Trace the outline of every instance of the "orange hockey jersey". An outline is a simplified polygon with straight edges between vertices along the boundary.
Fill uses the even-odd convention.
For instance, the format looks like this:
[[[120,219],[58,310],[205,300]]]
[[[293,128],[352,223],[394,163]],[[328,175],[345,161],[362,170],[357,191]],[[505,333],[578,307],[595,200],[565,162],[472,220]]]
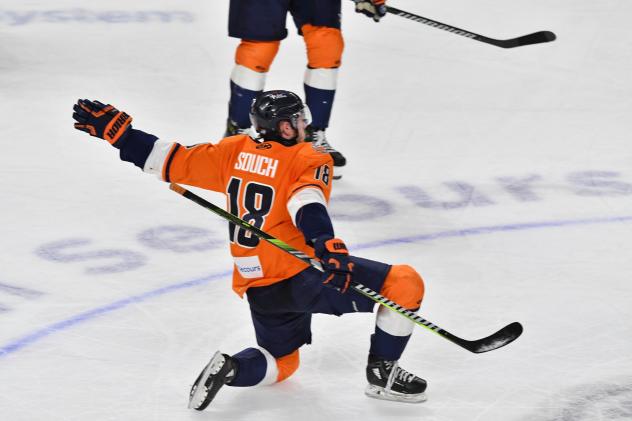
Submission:
[[[333,167],[330,155],[308,143],[286,146],[274,141],[259,142],[246,135],[238,135],[223,139],[217,144],[206,143],[187,147],[178,144],[157,140],[145,164],[144,171],[158,175],[164,181],[185,184],[224,193],[227,198],[227,210],[266,232],[313,257],[313,248],[307,245],[302,234],[295,224],[296,213],[301,207],[311,203],[320,203],[326,206],[329,200],[333,175]],[[304,263],[231,223],[229,229],[231,253],[234,259],[233,288],[241,297],[249,287],[269,285],[291,277],[307,267]]]

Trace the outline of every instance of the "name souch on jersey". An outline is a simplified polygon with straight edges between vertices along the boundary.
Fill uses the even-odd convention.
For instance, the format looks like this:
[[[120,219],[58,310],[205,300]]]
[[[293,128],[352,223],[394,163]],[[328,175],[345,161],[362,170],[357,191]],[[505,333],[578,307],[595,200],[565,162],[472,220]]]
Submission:
[[[307,142],[289,146],[271,141],[260,143],[245,134],[226,138],[216,144],[207,143],[186,147],[176,143],[157,141],[145,165],[144,171],[157,174],[165,181],[185,184],[224,193],[227,198],[227,210],[253,225],[284,241],[293,247],[313,257],[313,248],[307,245],[301,231],[293,224],[297,210],[309,203],[321,203],[326,206],[329,200],[333,175],[331,158],[329,154]],[[289,259],[282,251],[233,224],[229,224],[229,234],[231,253],[234,259],[233,288],[241,297],[249,287],[269,285],[288,278],[305,269],[306,264],[296,259]]]

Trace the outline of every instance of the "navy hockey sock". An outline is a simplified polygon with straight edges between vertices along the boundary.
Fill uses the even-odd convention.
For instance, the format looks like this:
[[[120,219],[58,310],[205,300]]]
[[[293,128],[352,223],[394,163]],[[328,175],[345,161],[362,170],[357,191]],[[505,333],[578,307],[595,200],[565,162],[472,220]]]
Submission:
[[[266,358],[262,352],[255,348],[247,348],[232,356],[238,367],[236,375],[229,384],[229,386],[245,387],[257,385],[263,380],[266,374],[267,366]]]
[[[371,344],[369,354],[371,356],[386,360],[393,361],[399,360],[409,340],[411,335],[403,336],[399,336],[391,335],[376,326],[375,332],[371,337]]]
[[[313,120],[311,124],[312,126],[320,129],[324,129],[328,127],[335,94],[335,90],[320,89],[304,84],[304,87],[306,99],[306,103],[311,111]]]
[[[230,82],[231,94],[229,105],[229,118],[236,123],[239,128],[247,128],[251,126],[249,114],[251,104],[254,98],[263,91],[255,91],[242,88],[231,80]]]

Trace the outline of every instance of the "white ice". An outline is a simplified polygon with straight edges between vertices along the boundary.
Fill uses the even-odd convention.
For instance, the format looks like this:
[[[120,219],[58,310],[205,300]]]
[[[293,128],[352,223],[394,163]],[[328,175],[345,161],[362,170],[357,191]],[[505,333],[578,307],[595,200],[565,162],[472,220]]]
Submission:
[[[632,419],[632,149],[630,142],[632,103],[632,2],[622,0],[444,1],[390,0],[391,5],[495,38],[509,38],[540,30],[552,30],[560,37],[553,43],[504,50],[389,14],[379,25],[353,12],[352,2],[343,2],[343,28],[347,44],[328,138],[350,159],[342,180],[335,184],[331,207],[336,231],[357,255],[393,263],[410,263],[423,275],[427,286],[421,316],[466,339],[480,338],[515,320],[524,324],[524,335],[504,348],[477,356],[422,328],[416,329],[400,365],[428,380],[428,401],[417,406],[372,400],[363,396],[365,361],[374,315],[316,316],[313,323],[314,343],[303,348],[301,367],[290,380],[274,386],[250,389],[223,388],[205,413],[187,410],[188,388],[216,348],[231,354],[256,343],[246,304],[231,291],[225,222],[170,191],[164,183],[119,160],[115,149],[72,128],[71,107],[78,98],[98,99],[130,112],[137,128],[187,144],[220,140],[226,118],[229,76],[237,40],[226,37],[228,1],[158,0],[87,2],[76,0],[3,0],[0,6],[0,221],[0,419],[4,421],[63,420],[326,420],[615,420]],[[267,87],[301,91],[305,57],[302,41],[288,19],[289,32],[269,76]],[[203,193],[210,200],[223,205],[221,194]]]

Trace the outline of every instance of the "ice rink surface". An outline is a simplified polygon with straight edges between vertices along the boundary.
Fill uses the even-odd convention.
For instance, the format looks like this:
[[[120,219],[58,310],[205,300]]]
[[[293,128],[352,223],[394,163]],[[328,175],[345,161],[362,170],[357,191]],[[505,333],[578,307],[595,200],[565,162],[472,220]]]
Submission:
[[[0,145],[1,210],[0,259],[0,419],[8,421],[353,420],[498,421],[632,420],[632,147],[630,141],[632,105],[632,2],[623,0],[447,1],[390,0],[390,5],[495,38],[510,38],[540,30],[552,30],[560,37],[554,43],[504,50],[391,15],[378,24],[354,13],[351,2],[343,1],[343,31],[347,42],[328,139],[350,160],[335,188],[330,207],[337,233],[358,256],[415,266],[427,282],[421,316],[468,340],[484,336],[513,321],[521,321],[526,331],[514,344],[486,354],[474,355],[419,327],[415,332],[400,364],[429,381],[427,402],[416,405],[371,400],[363,395],[365,361],[374,315],[314,316],[314,344],[303,348],[301,368],[290,380],[274,386],[246,389],[224,387],[207,411],[200,413],[186,409],[189,386],[216,348],[231,354],[255,344],[247,304],[230,291],[230,261],[225,222],[171,192],[164,183],[119,160],[115,149],[72,128],[71,109],[77,98],[101,99],[131,113],[135,127],[186,144],[220,140],[225,124],[229,77],[237,40],[227,38],[227,1],[147,0],[102,2],[3,0],[0,5]],[[270,72],[267,87],[301,91],[306,60],[302,41],[288,19],[289,34]],[[206,198],[223,205],[222,195],[203,192]]]

